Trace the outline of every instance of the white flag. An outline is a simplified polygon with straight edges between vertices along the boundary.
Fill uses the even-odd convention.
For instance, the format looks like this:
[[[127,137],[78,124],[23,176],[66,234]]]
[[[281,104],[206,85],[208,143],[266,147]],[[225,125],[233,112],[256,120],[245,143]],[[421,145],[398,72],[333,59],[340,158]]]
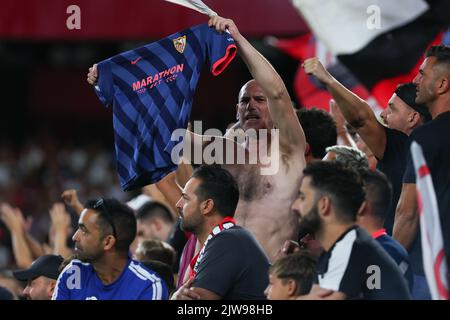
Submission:
[[[360,50],[378,36],[395,28],[403,26],[410,22],[425,12],[429,7],[426,1],[422,0],[345,0],[291,0],[293,4],[304,18],[313,32],[326,46],[334,55],[348,54],[352,54]],[[372,25],[373,20],[379,22]]]
[[[411,147],[411,152],[414,164],[416,175],[416,181],[418,200],[418,205],[420,220],[421,239],[424,270],[433,300],[450,300],[447,279],[447,266],[443,242],[442,232],[439,215],[439,211],[434,188],[431,175],[424,158],[421,146],[413,140]]]
[[[217,16],[217,13],[212,10],[200,0],[165,0],[165,1],[173,3],[192,9],[209,16]]]

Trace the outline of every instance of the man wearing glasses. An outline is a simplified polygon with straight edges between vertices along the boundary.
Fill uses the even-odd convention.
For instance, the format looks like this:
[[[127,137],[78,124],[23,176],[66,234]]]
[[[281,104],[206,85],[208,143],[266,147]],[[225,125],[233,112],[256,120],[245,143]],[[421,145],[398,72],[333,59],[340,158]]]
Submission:
[[[52,299],[57,300],[159,300],[168,298],[167,285],[159,276],[136,261],[131,259],[129,255],[129,247],[136,235],[136,220],[132,209],[114,199],[100,199],[88,201],[79,219],[78,228],[73,237],[75,243],[74,258],[64,269],[58,279]]]

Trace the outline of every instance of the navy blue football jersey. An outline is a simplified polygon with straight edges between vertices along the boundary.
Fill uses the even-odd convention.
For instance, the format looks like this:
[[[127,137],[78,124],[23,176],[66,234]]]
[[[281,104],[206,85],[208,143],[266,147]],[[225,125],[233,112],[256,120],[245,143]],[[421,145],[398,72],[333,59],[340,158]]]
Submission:
[[[195,26],[139,48],[122,53],[103,61],[98,64],[99,77],[96,92],[102,103],[113,108],[113,121],[117,167],[121,185],[126,192],[158,181],[177,168],[177,164],[173,163],[171,156],[172,148],[182,141],[172,141],[171,137],[174,130],[187,127],[194,94],[202,68],[208,59],[212,75],[219,75],[235,57],[237,50],[233,38],[227,33],[222,34],[204,24]]]

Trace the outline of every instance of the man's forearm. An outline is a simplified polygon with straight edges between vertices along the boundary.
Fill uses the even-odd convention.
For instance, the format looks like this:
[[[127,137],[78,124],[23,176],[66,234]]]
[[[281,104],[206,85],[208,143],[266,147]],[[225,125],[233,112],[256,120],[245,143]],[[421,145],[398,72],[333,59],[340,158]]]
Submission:
[[[18,231],[16,232],[12,232],[11,236],[12,242],[12,246],[15,259],[16,263],[19,268],[29,268],[33,260],[31,254],[30,250],[25,239],[23,231]]]
[[[401,217],[396,219],[394,226],[393,233],[394,238],[400,243],[408,250],[411,246],[417,233],[418,225],[418,220],[409,219]]]
[[[418,229],[419,220],[416,191],[415,184],[404,184],[403,186],[401,195],[397,206],[394,225],[393,234],[394,238],[398,241],[407,249],[409,249],[416,236]]]
[[[39,257],[40,256],[45,254],[44,250],[41,244],[33,237],[27,232],[26,231],[25,236],[26,242],[30,250],[30,252],[31,254],[34,259]]]
[[[284,83],[281,78],[270,63],[249,43],[250,42],[241,35],[236,42],[237,43],[240,55],[246,64],[250,73],[262,88],[268,99],[278,99],[283,93],[287,93]]]
[[[349,90],[335,79],[332,77],[326,84],[328,90],[331,94],[339,107],[344,117],[349,124],[356,128],[363,126],[365,122],[375,118],[372,110],[366,101],[365,101]]]

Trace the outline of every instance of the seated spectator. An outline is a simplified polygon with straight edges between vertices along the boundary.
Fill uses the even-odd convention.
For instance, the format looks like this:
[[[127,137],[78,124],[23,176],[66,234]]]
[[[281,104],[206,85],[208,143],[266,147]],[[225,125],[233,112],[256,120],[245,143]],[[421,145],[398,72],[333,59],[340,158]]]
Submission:
[[[167,285],[159,276],[129,257],[129,248],[136,235],[136,221],[133,210],[115,199],[105,199],[101,198],[96,200],[87,202],[78,222],[78,228],[73,237],[75,243],[74,258],[64,269],[58,279],[57,285],[52,298],[56,300],[159,300],[168,298]],[[70,279],[77,279],[71,282]]]
[[[155,201],[150,201],[141,206],[136,212],[137,226],[137,234],[138,240],[144,240],[153,239],[163,241],[168,241],[170,235],[173,229],[175,222],[170,210],[164,205]]]
[[[303,173],[303,177],[298,197],[293,204],[292,208],[299,216],[300,229],[314,235],[316,240],[320,242],[324,250],[318,262],[316,283],[309,294],[303,298],[312,299],[410,299],[407,284],[399,268],[396,264],[374,239],[355,224],[357,215],[365,199],[365,195],[360,178],[356,172],[344,167],[339,163],[327,161],[319,161],[308,164]]]
[[[59,275],[59,268],[64,259],[60,256],[52,255],[43,255],[35,260],[29,268],[24,270],[18,270],[13,272],[14,277],[18,280],[28,282],[23,292],[24,297],[29,300],[51,300],[56,285],[56,281]]]
[[[168,244],[162,241],[156,240],[145,240],[139,243],[135,253],[135,259],[138,261],[148,261],[150,260],[163,262],[172,268],[175,262],[176,254],[173,248]]]
[[[177,204],[181,217],[181,228],[194,234],[202,245],[201,249],[191,262],[191,268],[190,279],[173,294],[172,299],[176,300],[193,299],[215,300],[222,299],[264,299],[264,290],[267,286],[267,275],[269,267],[269,261],[261,247],[249,231],[237,225],[233,218],[239,198],[239,190],[236,182],[228,171],[218,166],[202,166],[195,170],[182,193],[182,197]]]
[[[295,299],[300,296],[308,294],[311,290],[316,273],[315,274],[317,260],[313,256],[303,251],[287,255],[276,261],[269,270],[269,284],[265,291],[265,294],[268,300],[290,300]]]
[[[366,200],[361,210],[359,210],[357,217],[357,224],[368,232],[386,251],[396,262],[405,278],[411,292],[413,288],[413,275],[408,253],[404,247],[396,240],[387,234],[384,225],[385,219],[389,208],[392,192],[392,188],[385,175],[379,171],[366,171],[361,174],[366,194]]]

